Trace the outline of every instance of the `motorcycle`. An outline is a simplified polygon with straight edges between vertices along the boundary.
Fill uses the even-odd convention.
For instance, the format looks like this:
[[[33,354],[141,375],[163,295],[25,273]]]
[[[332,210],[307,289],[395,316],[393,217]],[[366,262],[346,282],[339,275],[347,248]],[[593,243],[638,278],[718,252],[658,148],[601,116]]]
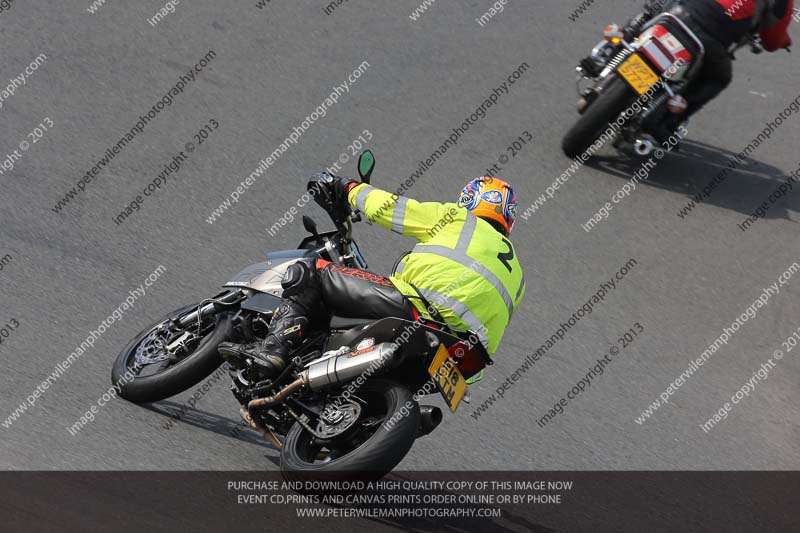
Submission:
[[[682,114],[686,109],[686,99],[679,95],[701,68],[705,50],[702,41],[681,19],[668,11],[648,20],[638,16],[625,30],[614,24],[605,27],[604,38],[577,67],[579,100],[576,108],[581,116],[563,138],[562,150],[569,158],[584,157],[598,140],[606,141],[613,138],[615,148],[632,145],[637,154],[647,157],[656,147],[653,138],[643,130],[644,121],[658,121],[668,113]]]
[[[455,330],[436,320],[409,321],[391,316],[377,320],[333,317],[327,329],[310,335],[290,353],[290,362],[278,377],[264,379],[252,359],[229,360],[232,393],[240,405],[240,415],[246,424],[262,433],[267,442],[280,451],[281,469],[286,480],[295,481],[310,475],[349,479],[378,479],[392,470],[406,455],[416,439],[431,433],[444,418],[438,406],[420,406],[417,400],[426,395],[440,393],[453,413],[466,393],[466,381],[492,362],[487,352],[472,332]],[[350,268],[367,269],[367,264],[352,236],[353,223],[362,220],[357,209],[335,205],[331,176],[323,172],[308,182],[308,191],[334,222],[335,230],[320,234],[313,219],[303,215],[303,225],[310,234],[293,250],[267,253],[266,260],[249,266],[225,284],[222,293],[173,311],[140,332],[119,354],[112,369],[112,380],[123,398],[136,403],[155,402],[180,393],[201,381],[224,363],[216,347],[223,341],[245,343],[263,341],[283,293],[281,281],[289,266],[305,257],[321,258]],[[369,149],[359,156],[358,171],[362,181],[369,184],[376,160]]]

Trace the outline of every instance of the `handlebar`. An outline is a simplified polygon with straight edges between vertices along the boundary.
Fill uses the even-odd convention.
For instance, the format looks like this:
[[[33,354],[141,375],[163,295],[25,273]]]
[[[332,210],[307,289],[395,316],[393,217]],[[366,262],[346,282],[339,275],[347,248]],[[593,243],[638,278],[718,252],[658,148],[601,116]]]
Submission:
[[[759,35],[755,35],[751,37],[750,46],[751,52],[755,54],[762,54],[765,50],[762,40]],[[791,43],[782,48],[791,54]]]
[[[334,223],[341,241],[341,247],[340,260],[353,263],[358,268],[366,269],[367,265],[352,237],[352,224],[361,220],[360,213],[347,202],[343,205],[338,205],[335,188],[335,178],[328,171],[323,171],[310,178],[307,187],[315,202],[323,208]],[[364,150],[358,158],[358,174],[362,183],[369,183],[375,166],[375,158],[370,150]],[[333,251],[329,247],[331,240],[327,240],[325,248],[329,253]]]
[[[348,204],[343,211],[341,206],[337,205],[333,188],[334,182],[334,177],[326,172],[321,172],[308,179],[307,190],[312,196],[315,202],[326,211],[339,232],[343,237],[349,240],[352,232],[352,209]]]
[[[336,228],[339,239],[339,243],[329,237],[325,239],[325,245],[314,251],[321,253],[327,252],[330,256],[339,255],[339,257],[331,257],[335,262],[350,263],[357,268],[367,269],[367,265],[352,237],[353,222],[361,221],[360,213],[349,205],[343,206],[337,206],[333,188],[334,178],[325,171],[309,178],[307,189],[316,203],[326,211]]]
[[[764,48],[760,36],[756,35],[753,35],[750,40],[751,52],[754,54],[760,54],[764,52]]]

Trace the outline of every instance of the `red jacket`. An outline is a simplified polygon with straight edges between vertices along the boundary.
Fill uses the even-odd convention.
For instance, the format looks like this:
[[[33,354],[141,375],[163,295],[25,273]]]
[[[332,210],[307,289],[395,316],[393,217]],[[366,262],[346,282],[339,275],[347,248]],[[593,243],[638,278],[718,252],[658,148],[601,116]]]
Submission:
[[[793,43],[787,32],[788,27],[793,17],[793,8],[794,0],[776,0],[776,13],[768,14],[762,24],[760,34],[765,50],[774,51],[782,49]],[[716,0],[723,8],[728,16],[735,21],[747,21],[755,15],[757,0]]]

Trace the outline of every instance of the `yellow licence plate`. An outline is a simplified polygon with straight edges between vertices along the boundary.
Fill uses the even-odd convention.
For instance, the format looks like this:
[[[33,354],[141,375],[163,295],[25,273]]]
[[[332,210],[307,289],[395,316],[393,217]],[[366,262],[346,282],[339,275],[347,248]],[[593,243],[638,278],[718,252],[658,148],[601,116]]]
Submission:
[[[467,390],[467,385],[463,376],[457,367],[455,362],[451,359],[445,346],[441,343],[436,354],[429,367],[428,371],[432,378],[436,381],[445,400],[452,412],[456,411]]]
[[[638,54],[633,54],[619,67],[618,72],[640,95],[646,93],[652,86],[658,82],[659,77],[644,61]]]

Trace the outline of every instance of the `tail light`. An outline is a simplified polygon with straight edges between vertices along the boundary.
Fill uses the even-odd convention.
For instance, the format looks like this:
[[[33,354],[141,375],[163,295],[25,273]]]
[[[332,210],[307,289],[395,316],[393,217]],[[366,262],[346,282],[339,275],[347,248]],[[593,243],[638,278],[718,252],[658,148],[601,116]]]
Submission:
[[[671,67],[677,63],[684,65],[691,63],[693,57],[690,51],[664,26],[660,24],[656,24],[644,32],[639,38],[641,45],[640,50],[661,73],[665,73]]]
[[[478,373],[486,366],[480,354],[475,350],[471,348],[469,344],[459,341],[448,347],[448,352],[455,362],[464,377],[468,378]]]

